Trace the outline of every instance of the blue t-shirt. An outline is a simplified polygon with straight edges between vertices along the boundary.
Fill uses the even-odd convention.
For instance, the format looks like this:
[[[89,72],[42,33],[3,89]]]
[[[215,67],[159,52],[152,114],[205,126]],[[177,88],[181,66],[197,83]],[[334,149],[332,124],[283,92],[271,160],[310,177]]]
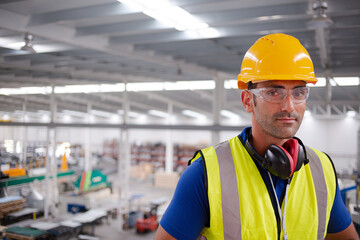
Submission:
[[[202,159],[200,158],[192,163],[184,172],[180,178],[172,200],[160,222],[161,226],[171,235],[175,238],[184,240],[196,239],[204,227],[208,227],[209,219],[209,209],[207,193],[206,193],[204,181],[204,173]],[[337,233],[343,231],[350,225],[352,221],[351,217],[342,200],[338,185],[330,217],[327,232],[330,233]],[[277,194],[279,200],[285,189],[287,179],[283,180],[276,177],[272,176]],[[239,136],[245,141],[246,137],[246,130],[245,128]],[[269,181],[267,174],[264,174],[266,181]],[[259,166],[259,171],[265,171],[260,168]],[[277,211],[276,207],[273,208]]]

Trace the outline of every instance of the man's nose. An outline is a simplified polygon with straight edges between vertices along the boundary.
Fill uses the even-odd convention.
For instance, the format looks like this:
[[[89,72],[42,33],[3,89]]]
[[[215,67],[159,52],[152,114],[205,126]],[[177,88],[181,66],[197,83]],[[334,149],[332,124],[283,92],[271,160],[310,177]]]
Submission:
[[[294,104],[292,99],[290,95],[288,94],[285,98],[281,103],[281,111],[292,112],[294,111]]]

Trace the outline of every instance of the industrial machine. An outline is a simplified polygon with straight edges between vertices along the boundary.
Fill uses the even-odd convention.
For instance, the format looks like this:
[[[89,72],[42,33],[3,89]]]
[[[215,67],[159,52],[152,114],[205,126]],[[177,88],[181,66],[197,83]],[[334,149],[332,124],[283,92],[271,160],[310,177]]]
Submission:
[[[112,191],[111,187],[111,183],[107,181],[107,176],[98,170],[95,170],[87,172],[83,172],[74,183],[76,190],[75,192],[71,192],[65,193],[59,196],[59,209],[60,213],[64,213],[71,212],[71,213],[84,212],[89,209],[96,207],[101,199],[111,196]]]
[[[136,229],[137,233],[143,233],[153,231],[157,229],[159,222],[158,224],[157,215],[157,210],[160,204],[155,203],[151,203],[150,206],[150,211],[144,214],[143,218],[141,218],[137,219],[136,224]]]

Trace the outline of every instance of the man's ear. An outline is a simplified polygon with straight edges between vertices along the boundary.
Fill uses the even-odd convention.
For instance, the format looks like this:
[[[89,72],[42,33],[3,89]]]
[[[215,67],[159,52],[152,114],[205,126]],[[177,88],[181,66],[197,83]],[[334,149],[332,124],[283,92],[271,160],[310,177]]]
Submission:
[[[242,103],[245,109],[248,113],[251,113],[253,110],[253,99],[251,95],[252,95],[249,91],[245,90],[244,89],[241,93],[241,97]]]

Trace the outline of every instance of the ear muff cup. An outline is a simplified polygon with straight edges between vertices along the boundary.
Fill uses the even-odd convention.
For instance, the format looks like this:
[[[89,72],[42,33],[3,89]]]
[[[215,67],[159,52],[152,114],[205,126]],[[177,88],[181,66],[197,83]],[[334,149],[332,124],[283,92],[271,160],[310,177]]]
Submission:
[[[294,172],[300,170],[300,169],[304,162],[305,158],[304,148],[302,144],[301,145],[297,139],[291,139],[286,142],[285,141],[284,147],[289,153],[293,159],[295,164],[295,167]]]
[[[289,178],[292,174],[295,168],[294,160],[291,156],[283,147],[275,145],[270,145],[265,154],[265,158],[269,164],[265,168],[274,175],[275,175],[283,179]]]
[[[306,154],[303,145],[299,139],[294,138],[288,140],[283,146],[273,145],[269,146],[265,153],[265,157],[260,156],[252,146],[247,138],[245,145],[246,148],[252,157],[254,159],[260,163],[267,170],[274,175],[280,178],[285,179],[291,177],[294,172],[300,170],[306,158]]]

